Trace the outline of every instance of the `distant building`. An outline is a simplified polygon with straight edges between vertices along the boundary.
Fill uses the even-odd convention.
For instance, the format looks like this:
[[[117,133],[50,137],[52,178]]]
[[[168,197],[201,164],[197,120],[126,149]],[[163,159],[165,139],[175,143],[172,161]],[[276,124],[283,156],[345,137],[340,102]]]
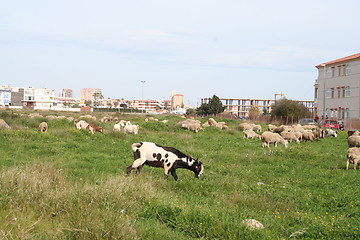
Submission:
[[[317,115],[321,118],[322,116],[336,119],[341,118],[347,120],[360,118],[360,53],[314,66],[318,69],[318,77],[315,82],[314,88],[315,92],[315,107]]]
[[[248,117],[251,107],[254,106],[258,107],[261,113],[265,113],[263,112],[269,113],[272,111],[271,106],[275,103],[275,99],[240,99],[224,98],[220,98],[220,100],[225,108],[225,112],[226,112],[239,116]],[[307,107],[309,111],[313,113],[314,111],[314,101],[295,101]],[[212,99],[210,98],[202,98],[201,100],[201,104],[206,103],[210,103],[208,102]]]
[[[183,101],[184,103],[184,95],[175,93],[173,93],[171,97],[171,109],[173,110],[177,109],[185,107],[184,106]]]
[[[11,105],[11,91],[8,89],[4,89],[0,88],[0,107],[7,107]]]
[[[80,98],[83,102],[88,101],[98,101],[103,98],[102,95],[102,89],[98,88],[83,88],[80,93]]]
[[[69,88],[64,88],[64,90],[63,88],[61,92],[60,90],[59,97],[68,98],[72,98],[73,96],[73,90]]]
[[[132,99],[130,108],[131,107],[135,109],[144,110],[147,112],[154,112],[158,110],[159,109],[163,109],[167,108],[168,105],[169,107],[170,100],[133,100]]]

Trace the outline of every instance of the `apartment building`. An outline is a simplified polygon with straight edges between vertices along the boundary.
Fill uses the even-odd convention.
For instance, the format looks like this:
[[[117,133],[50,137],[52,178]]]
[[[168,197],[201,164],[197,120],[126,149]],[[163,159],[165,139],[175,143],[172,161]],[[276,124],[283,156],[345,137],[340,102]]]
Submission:
[[[275,99],[247,99],[227,98],[220,98],[220,100],[225,108],[225,112],[226,112],[239,116],[248,117],[249,115],[250,110],[252,106],[258,107],[261,113],[270,113],[271,111],[271,106],[275,103]],[[314,112],[315,110],[314,105],[314,101],[295,101],[307,107],[310,112]],[[201,104],[206,103],[208,103],[211,98],[202,98],[201,100]]]
[[[360,118],[360,53],[320,64],[315,66],[318,70],[318,77],[315,81],[314,89],[315,91],[315,111],[319,117],[327,117],[336,119],[341,118],[347,120]]]
[[[83,88],[80,93],[80,98],[83,102],[88,101],[98,101],[103,98],[102,93],[102,89],[98,88]]]
[[[66,98],[73,98],[73,90],[69,88],[64,88],[60,91],[59,96],[59,97]]]

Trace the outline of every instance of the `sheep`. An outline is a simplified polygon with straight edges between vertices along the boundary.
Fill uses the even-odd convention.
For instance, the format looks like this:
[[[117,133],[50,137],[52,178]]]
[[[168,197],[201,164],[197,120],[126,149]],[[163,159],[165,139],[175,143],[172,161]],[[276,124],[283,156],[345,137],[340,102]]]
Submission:
[[[269,144],[272,143],[274,143],[274,146],[277,147],[277,145],[279,142],[284,145],[285,148],[289,147],[288,146],[288,141],[284,139],[284,138],[280,136],[280,134],[267,131],[261,135],[262,147],[266,147],[266,145],[269,149]]]
[[[348,146],[351,147],[360,147],[360,136],[355,136],[353,135],[349,137],[348,140]]]
[[[276,127],[277,129],[277,126],[270,124],[268,124],[268,131],[273,131]]]
[[[302,138],[305,140],[309,141],[313,141],[315,139],[314,132],[313,134],[312,130],[305,130],[301,133],[303,134]]]
[[[41,122],[39,125],[38,131],[39,130],[41,132],[47,132],[48,128],[48,124],[45,122]]]
[[[299,137],[294,133],[296,132],[288,132],[284,131],[279,134],[285,139],[290,141],[291,143],[292,141],[293,139],[298,145],[300,142]]]
[[[243,131],[246,130],[253,130],[254,124],[250,123],[243,123],[239,124],[239,129]]]
[[[125,133],[128,134],[134,134],[134,135],[138,134],[139,128],[139,126],[137,125],[125,125],[124,130]]]
[[[354,147],[347,149],[347,157],[346,166],[346,170],[348,170],[349,164],[350,163],[354,164],[354,169],[355,171],[357,166],[360,159],[360,148]],[[360,170],[360,165],[359,168]]]
[[[164,179],[168,179],[168,173],[170,172],[176,182],[178,178],[176,172],[176,168],[184,168],[193,171],[195,175],[193,176],[196,178],[200,177],[204,173],[204,168],[201,161],[198,160],[184,154],[178,150],[174,148],[161,146],[157,144],[149,142],[141,142],[132,144],[132,149],[134,153],[134,161],[126,170],[126,174],[129,175],[133,169],[137,169],[137,175],[141,172],[143,165],[146,165],[154,167],[162,167],[164,170]]]
[[[252,130],[256,132],[261,132],[262,130],[262,129],[261,125],[254,125]]]
[[[196,122],[186,122],[188,123],[184,123],[183,122],[182,127],[187,129],[191,131],[194,131],[196,133],[200,130],[201,130],[200,124]]]
[[[353,131],[349,130],[348,133],[348,137],[353,136],[360,136],[360,132],[357,130]]]
[[[117,132],[121,131],[121,125],[119,121],[118,123],[116,123],[113,127],[113,131]]]
[[[245,130],[243,131],[244,135],[244,138],[250,139],[257,138],[261,139],[261,136],[252,130],[251,129],[249,130]]]

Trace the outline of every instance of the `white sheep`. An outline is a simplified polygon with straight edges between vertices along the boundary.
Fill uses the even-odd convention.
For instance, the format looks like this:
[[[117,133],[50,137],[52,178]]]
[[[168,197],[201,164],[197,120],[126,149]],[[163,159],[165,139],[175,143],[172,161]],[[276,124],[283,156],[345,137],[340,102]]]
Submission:
[[[313,134],[312,130],[306,130],[302,131],[302,136],[303,134],[302,138],[305,140],[309,141],[313,141],[315,139],[314,132]]]
[[[353,148],[349,148],[347,151],[347,156],[346,169],[347,171],[350,163],[354,164],[354,169],[355,171],[357,166],[360,159],[360,148],[354,147]],[[359,167],[360,169],[360,166]]]
[[[268,131],[273,131],[276,127],[277,129],[277,126],[272,124],[268,124]]]
[[[252,130],[256,132],[261,132],[262,130],[262,129],[261,125],[253,125],[253,129]]]
[[[138,134],[139,126],[137,125],[125,125],[124,130],[125,133],[128,134],[134,134],[134,135]]]
[[[280,143],[284,145],[286,149],[288,146],[288,141],[284,139],[284,138],[280,136],[280,134],[267,131],[261,135],[262,147],[269,147],[270,142],[271,143],[274,143],[274,146],[277,147],[277,144]]]
[[[245,130],[243,131],[244,135],[244,138],[250,139],[257,138],[261,139],[261,136],[252,130],[251,129],[249,130]]]
[[[360,136],[353,135],[349,137],[348,140],[348,146],[351,147],[360,147]]]
[[[285,139],[291,141],[289,142],[295,141],[298,145],[300,142],[299,138],[296,133],[295,135],[295,132],[288,132],[284,131],[279,134]]]
[[[48,128],[48,124],[45,122],[41,122],[39,125],[39,126],[38,130],[42,132],[47,132]]]

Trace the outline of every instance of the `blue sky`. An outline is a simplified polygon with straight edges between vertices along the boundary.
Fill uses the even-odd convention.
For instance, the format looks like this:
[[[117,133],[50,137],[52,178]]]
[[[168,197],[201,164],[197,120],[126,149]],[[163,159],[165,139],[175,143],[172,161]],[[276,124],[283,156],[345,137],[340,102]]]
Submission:
[[[360,1],[356,0],[335,1],[331,0],[304,0],[300,1],[282,0],[255,0],[251,1],[233,0],[184,0],[180,1],[162,0],[134,0],[130,1],[114,0],[97,1],[93,0],[82,1],[70,0],[55,1],[41,0],[23,1],[14,0],[8,1],[2,0],[0,5],[0,83],[15,86],[25,86],[53,88],[57,94],[63,88],[73,88],[75,96],[79,96],[82,88],[102,88],[104,97],[132,99],[140,99],[142,95],[142,81],[146,81],[143,94],[145,99],[169,99],[171,91],[175,90],[184,95],[186,105],[197,105],[202,97],[210,97],[214,94],[226,98],[274,98],[274,93],[284,93],[289,99],[304,100],[313,100],[313,85],[317,76],[316,65],[360,52],[360,23],[359,19]]]

